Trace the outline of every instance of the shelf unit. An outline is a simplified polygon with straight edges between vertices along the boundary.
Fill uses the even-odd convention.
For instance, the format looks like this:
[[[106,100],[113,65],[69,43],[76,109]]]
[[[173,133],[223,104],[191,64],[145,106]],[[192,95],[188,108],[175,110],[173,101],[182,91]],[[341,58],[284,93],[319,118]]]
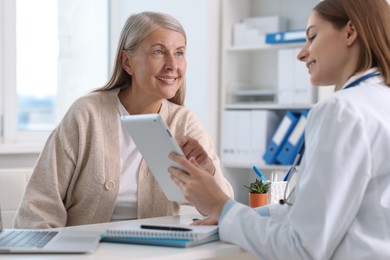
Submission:
[[[226,51],[231,52],[236,52],[249,51],[247,52],[256,51],[268,51],[272,50],[276,51],[280,49],[285,48],[301,47],[302,45],[302,43],[287,43],[285,44],[264,45],[256,46],[231,46],[226,48]]]
[[[287,19],[287,30],[305,29],[307,20],[312,8],[319,0],[223,0],[222,5],[222,44],[221,97],[222,110],[226,106],[236,103],[233,96],[234,91],[260,89],[268,90],[277,88],[278,76],[277,70],[278,64],[278,51],[281,49],[302,47],[304,43],[275,44],[252,46],[233,46],[233,25],[240,22],[245,18],[259,16],[279,16]]]
[[[220,154],[222,155],[224,131],[230,131],[224,127],[224,112],[230,110],[259,110],[274,111],[281,117],[289,109],[300,111],[309,108],[314,104],[277,104],[275,94],[272,99],[272,93],[276,93],[278,85],[278,56],[279,50],[302,47],[304,43],[296,43],[264,45],[233,46],[233,25],[240,22],[245,18],[261,16],[279,16],[287,19],[287,30],[305,29],[308,16],[314,6],[320,0],[222,0],[222,24],[220,96],[221,100],[220,105]],[[221,159],[224,171],[232,181],[238,201],[247,203],[247,192],[241,187],[255,176],[251,169],[252,165],[232,162]],[[255,163],[268,177],[271,172],[286,172],[289,167],[280,165],[261,165]],[[247,127],[243,125],[239,127]]]

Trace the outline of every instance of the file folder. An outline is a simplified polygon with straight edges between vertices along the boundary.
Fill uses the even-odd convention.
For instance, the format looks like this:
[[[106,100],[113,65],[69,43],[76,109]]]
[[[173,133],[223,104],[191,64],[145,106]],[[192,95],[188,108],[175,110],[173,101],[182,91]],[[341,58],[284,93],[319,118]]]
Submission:
[[[264,161],[268,164],[275,164],[276,162],[276,157],[279,151],[283,146],[290,134],[293,130],[295,126],[298,121],[300,114],[301,113],[294,112],[290,110],[288,110],[285,114],[282,120],[273,136],[268,145],[265,153],[263,157]]]
[[[277,102],[280,104],[285,104],[289,105],[294,104],[295,76],[294,69],[294,65],[297,61],[295,53],[293,49],[289,48],[283,48],[278,51],[278,74],[277,97]],[[306,74],[308,74],[306,70]]]
[[[222,131],[222,145],[221,158],[222,162],[235,162],[236,158],[237,158],[236,151],[237,144],[236,143],[236,138],[237,134],[236,125],[238,115],[235,110],[225,110],[222,115],[222,129],[224,129],[224,131]]]
[[[236,115],[235,122],[233,122],[235,128],[236,128],[235,132],[236,134],[235,139],[236,137],[236,144],[234,148],[235,152],[235,156],[234,161],[239,164],[246,164],[250,163],[251,148],[252,142],[250,132],[251,127],[252,129],[251,110],[235,110]]]
[[[288,137],[286,142],[284,143],[276,156],[276,162],[281,164],[284,165],[291,165],[293,162],[299,150],[299,149],[304,141],[304,133],[307,120],[307,115],[309,110],[304,110],[301,114],[298,121],[295,126],[293,130]]]
[[[277,128],[280,119],[275,111],[259,110],[252,110],[251,117],[251,143],[252,147],[250,161],[246,163],[248,166],[253,165],[260,163],[261,164],[265,164],[262,157],[266,150],[268,141],[271,139]]]
[[[269,44],[275,44],[288,43],[301,42],[305,42],[306,40],[306,31],[304,30],[294,30],[290,31],[287,31],[274,33],[270,33],[266,34],[266,43]]]
[[[259,162],[266,150],[268,142],[272,137],[276,130],[280,119],[278,115],[275,111],[261,110],[242,110],[228,109],[223,112],[222,117],[223,121],[222,125],[223,129],[221,143],[221,161],[226,166],[242,166],[249,167]]]

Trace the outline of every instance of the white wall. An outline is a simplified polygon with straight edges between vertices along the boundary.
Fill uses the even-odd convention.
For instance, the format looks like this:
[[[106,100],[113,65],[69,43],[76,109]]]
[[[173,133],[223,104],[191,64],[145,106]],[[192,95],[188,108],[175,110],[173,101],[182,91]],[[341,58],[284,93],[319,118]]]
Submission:
[[[111,16],[112,20],[111,31],[111,58],[113,57],[121,29],[129,15],[144,11],[155,11],[167,13],[173,16],[181,22],[187,34],[187,64],[188,62],[186,82],[187,90],[185,105],[198,115],[205,128],[209,132],[217,147],[218,113],[218,77],[219,47],[219,22],[220,0],[167,0],[163,1],[159,0],[111,0]]]
[[[101,87],[106,83],[108,76],[108,53],[102,53],[102,50],[108,50],[108,26],[109,16],[107,10],[108,0],[58,0],[58,22],[59,53],[61,54],[58,58],[58,87],[56,98],[57,119],[62,119],[70,106],[77,98],[86,94],[93,90]]]

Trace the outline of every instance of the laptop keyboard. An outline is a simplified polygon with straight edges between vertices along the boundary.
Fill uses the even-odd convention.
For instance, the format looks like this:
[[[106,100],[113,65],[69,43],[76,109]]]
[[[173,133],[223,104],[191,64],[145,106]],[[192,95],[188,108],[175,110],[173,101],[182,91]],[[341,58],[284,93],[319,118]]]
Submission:
[[[11,231],[7,234],[0,237],[0,247],[9,247],[28,248],[32,247],[41,248],[45,246],[58,232],[50,231],[40,231],[14,230],[16,231]]]

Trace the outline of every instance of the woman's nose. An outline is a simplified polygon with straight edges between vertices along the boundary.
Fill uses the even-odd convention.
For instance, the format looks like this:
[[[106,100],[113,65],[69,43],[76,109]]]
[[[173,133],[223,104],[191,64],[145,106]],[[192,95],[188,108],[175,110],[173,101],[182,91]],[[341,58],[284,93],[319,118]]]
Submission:
[[[176,63],[175,56],[172,54],[167,54],[165,58],[166,59],[165,62],[165,69],[170,70],[176,70],[177,66],[177,61]]]

